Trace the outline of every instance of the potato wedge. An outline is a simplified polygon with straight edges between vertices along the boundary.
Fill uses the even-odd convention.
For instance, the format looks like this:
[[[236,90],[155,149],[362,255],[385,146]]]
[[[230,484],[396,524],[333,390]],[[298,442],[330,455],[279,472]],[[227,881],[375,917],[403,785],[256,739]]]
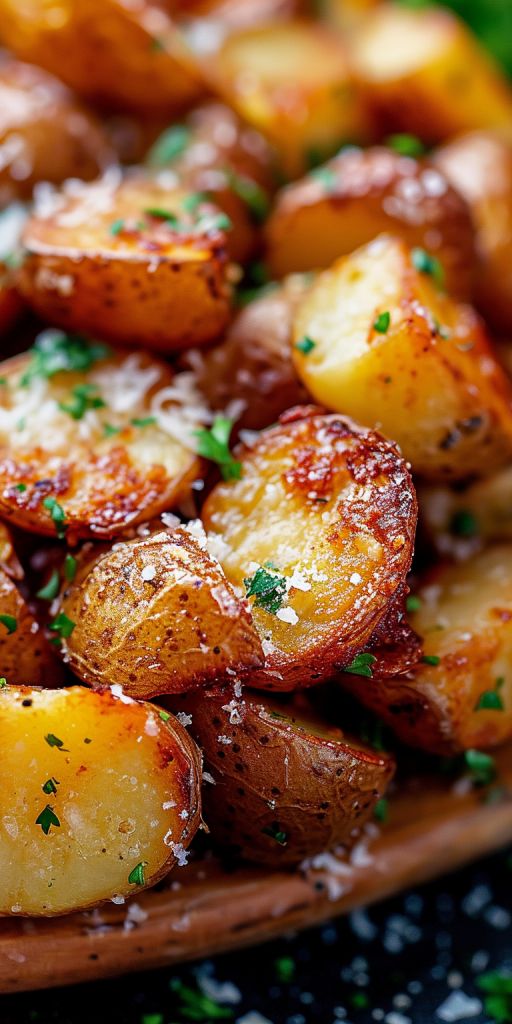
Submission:
[[[204,815],[214,840],[238,856],[277,867],[292,864],[334,847],[353,845],[359,830],[370,817],[376,802],[384,793],[394,773],[394,759],[390,754],[376,752],[319,717],[304,698],[288,703],[244,690],[242,697],[234,697],[231,690],[218,688],[204,693],[187,695],[183,705],[192,716],[191,731],[204,751],[205,765],[216,783],[204,788]]]
[[[80,537],[109,538],[175,505],[190,492],[190,485],[200,472],[193,429],[201,424],[201,407],[189,405],[195,399],[186,375],[174,376],[167,366],[144,353],[128,353],[49,329],[38,336],[34,349],[0,365],[0,515],[27,530],[66,538],[71,545]]]
[[[495,131],[469,133],[446,143],[433,156],[434,162],[468,203],[476,230],[476,241],[479,260],[478,274],[475,279],[475,299],[487,320],[499,330],[510,331],[512,327],[512,143]]]
[[[212,102],[195,109],[183,124],[170,126],[155,142],[148,155],[148,166],[157,169],[170,167],[177,175],[182,186],[192,191],[204,194],[229,217],[231,224],[227,240],[228,251],[232,259],[238,262],[244,262],[253,255],[259,244],[259,223],[265,218],[274,184],[272,169],[273,155],[266,141],[258,132],[244,124],[236,114],[223,104]],[[166,176],[162,174],[161,179],[165,187]]]
[[[234,107],[245,120],[261,131],[277,150],[284,173],[292,177],[304,172],[312,164],[336,151],[345,141],[365,141],[369,131],[367,116],[350,67],[344,42],[322,25],[298,20],[282,24],[272,22],[230,35],[218,52],[211,57],[208,67],[211,82],[228,104]]]
[[[350,415],[358,421],[377,428],[397,442],[417,473],[434,480],[457,480],[490,474],[512,456],[512,386],[494,355],[482,323],[471,307],[454,302],[439,288],[440,265],[423,249],[409,250],[403,241],[382,235],[373,242],[339,261],[317,278],[295,314],[293,358],[300,377],[314,398],[329,408]]]
[[[254,622],[262,638],[266,669],[251,675],[251,687],[284,691],[309,686],[332,676],[337,668],[348,665],[365,647],[398,590],[403,586],[410,565],[416,521],[416,498],[406,466],[393,444],[339,416],[322,415],[315,407],[292,409],[277,426],[262,433],[250,448],[241,448],[242,479],[217,484],[207,499],[202,514],[205,528],[224,543],[219,558],[228,579],[251,599]]]
[[[463,22],[447,11],[439,8],[410,10],[401,5],[388,3],[378,7],[362,25],[353,42],[354,65],[383,134],[400,131],[411,132],[428,142],[441,141],[464,131],[503,127],[509,131],[512,119],[512,93],[504,73],[486,52]]]
[[[41,69],[3,56],[0,60],[0,143],[2,158],[0,162],[0,208],[17,199],[30,199],[35,184],[41,181],[60,183],[71,177],[89,180],[98,176],[113,160],[113,154],[104,132],[96,118],[78,103],[75,98],[62,83]]]
[[[0,690],[0,731],[4,768],[8,782],[0,836],[0,858],[3,876],[0,915],[49,916],[82,910],[114,897],[117,902],[155,883],[186,856],[185,851],[200,823],[200,753],[179,721],[154,706],[114,696],[112,692],[95,693],[80,687],[50,691],[8,686]]]
[[[402,677],[383,680],[377,678],[358,680],[353,676],[342,676],[342,683],[391,727],[403,742],[439,755],[453,754],[467,749],[497,746],[512,736],[512,545],[501,545],[489,549],[473,558],[455,565],[439,565],[426,575],[417,592],[421,606],[411,616],[412,625],[423,638],[425,654],[423,662],[412,672]]]
[[[305,276],[293,275],[281,285],[265,292],[239,311],[229,328],[223,341],[213,348],[203,351],[192,350],[184,355],[184,365],[190,368],[195,376],[197,387],[212,409],[224,412],[235,420],[235,435],[241,429],[258,430],[275,423],[281,413],[291,407],[308,401],[308,395],[300,380],[293,364],[291,347],[293,311],[311,283]]]
[[[41,317],[66,329],[91,334],[124,344],[146,345],[150,349],[167,352],[209,342],[219,335],[229,320],[230,292],[227,275],[225,215],[208,202],[195,203],[193,210],[187,208],[188,192],[137,176],[120,183],[116,177],[108,176],[92,185],[72,183],[52,201],[41,204],[29,221],[24,232],[25,259],[19,273],[19,287],[29,303]]]
[[[85,98],[108,108],[144,113],[162,111],[168,116],[194,102],[204,90],[199,67],[161,1],[151,0],[62,0],[57,8],[52,0],[0,0],[0,21],[2,40],[16,56],[47,69]]]
[[[186,528],[169,532],[161,531],[147,537],[119,543],[106,550],[86,547],[75,578],[61,598],[59,610],[75,624],[71,635],[61,643],[65,660],[83,681],[96,687],[120,683],[129,696],[143,699],[160,694],[182,692],[205,684],[223,676],[227,670],[242,673],[261,666],[263,662],[261,643],[253,623],[248,605],[237,596],[217,563]]]
[[[449,184],[447,178],[427,163],[403,156],[385,147],[373,147],[365,151],[352,147],[344,150],[330,161],[301,180],[286,187],[279,193],[265,228],[266,256],[272,275],[279,278],[289,273],[329,267],[337,257],[350,253],[384,231],[401,237],[410,245],[427,248],[443,263],[448,291],[463,299],[471,298],[475,260],[472,219],[467,204]]]

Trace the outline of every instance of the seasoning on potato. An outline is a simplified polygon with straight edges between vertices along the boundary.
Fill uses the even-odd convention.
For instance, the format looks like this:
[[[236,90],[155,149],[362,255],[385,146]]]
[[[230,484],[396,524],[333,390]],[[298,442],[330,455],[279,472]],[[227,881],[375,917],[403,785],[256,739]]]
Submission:
[[[249,598],[265,656],[265,669],[251,674],[251,687],[290,691],[323,681],[365,654],[366,646],[397,592],[403,587],[411,561],[416,523],[416,498],[407,467],[393,443],[339,415],[324,415],[313,406],[287,412],[276,426],[261,433],[250,447],[241,447],[237,454],[242,466],[241,479],[218,483],[206,500],[201,514],[206,530],[223,545],[218,557],[229,581]]]

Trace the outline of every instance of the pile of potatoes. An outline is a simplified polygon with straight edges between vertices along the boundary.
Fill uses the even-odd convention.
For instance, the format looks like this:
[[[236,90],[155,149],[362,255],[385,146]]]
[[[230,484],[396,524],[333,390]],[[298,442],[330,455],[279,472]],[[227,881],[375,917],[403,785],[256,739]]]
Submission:
[[[0,289],[0,739],[10,783],[0,813],[1,915],[56,915],[130,897],[187,862],[189,844],[202,826],[218,850],[273,867],[292,866],[327,849],[349,849],[370,819],[384,816],[384,796],[406,752],[470,760],[512,738],[512,258],[512,87],[463,24],[447,11],[357,0],[328,0],[320,19],[306,0],[279,2],[123,0],[0,0]],[[367,710],[389,729],[389,750],[368,739]]]

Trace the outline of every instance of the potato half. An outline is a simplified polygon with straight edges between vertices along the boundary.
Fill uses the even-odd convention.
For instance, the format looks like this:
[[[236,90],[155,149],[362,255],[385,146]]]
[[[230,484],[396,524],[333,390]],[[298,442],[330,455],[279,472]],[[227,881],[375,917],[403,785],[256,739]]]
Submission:
[[[440,287],[442,266],[423,249],[409,249],[402,240],[382,235],[373,242],[340,260],[317,278],[295,314],[293,356],[299,375],[314,398],[332,410],[341,411],[370,426],[376,426],[397,442],[417,473],[435,480],[468,478],[471,474],[487,475],[512,456],[512,387],[492,350],[483,325],[471,307],[454,302]]]
[[[411,616],[412,625],[423,639],[425,656],[415,670],[402,677],[381,680],[377,678],[358,680],[353,676],[344,675],[342,681],[364,704],[371,708],[408,744],[440,755],[453,754],[463,750],[497,746],[512,737],[512,546],[503,545],[494,547],[458,565],[439,565],[426,575],[417,591],[420,606]]]
[[[157,532],[148,537],[118,543],[108,550],[85,549],[74,580],[64,592],[59,609],[75,624],[72,633],[63,643],[64,659],[83,681],[97,687],[119,682],[130,697],[147,698],[159,694],[186,691],[221,677],[229,670],[239,673],[259,667],[263,662],[260,640],[253,624],[248,605],[237,596],[217,563],[193,536],[183,528],[170,532]]]
[[[278,425],[262,433],[250,448],[241,448],[242,479],[216,485],[202,509],[205,528],[221,541],[220,561],[228,579],[251,599],[253,618],[264,644],[265,670],[251,675],[251,687],[285,691],[311,685],[333,675],[337,667],[349,665],[370,639],[398,590],[403,586],[410,565],[416,521],[416,498],[406,465],[392,443],[342,417],[325,415],[313,407],[295,409],[284,415]]]
[[[468,206],[440,171],[427,164],[382,147],[363,150],[352,147],[344,150],[330,161],[301,180],[286,187],[279,193],[265,229],[268,262],[272,273],[277,277],[290,273],[328,267],[337,258],[370,241],[382,232],[398,235],[410,245],[428,248],[443,263],[449,292],[466,299],[471,296],[475,258],[472,221]]]
[[[375,113],[383,134],[400,131],[411,132],[428,142],[436,142],[468,130],[503,127],[509,130],[512,118],[512,94],[505,75],[471,33],[464,23],[449,12],[440,8],[411,10],[402,5],[388,3],[380,5],[363,24],[353,40],[353,58],[360,82]]]
[[[205,763],[216,784],[206,786],[203,793],[205,818],[214,840],[239,856],[262,863],[277,866],[292,864],[339,845],[352,846],[362,825],[370,818],[375,804],[386,790],[394,772],[394,758],[387,753],[378,753],[320,718],[304,699],[290,705],[246,690],[237,699],[229,689],[215,689],[202,694],[188,694],[184,706],[192,714],[191,731],[204,751]]]
[[[165,352],[206,343],[219,335],[229,320],[230,288],[227,280],[226,217],[215,206],[194,195],[192,209],[189,204],[190,194],[183,189],[165,186],[140,175],[120,183],[114,174],[92,184],[70,183],[67,189],[39,205],[24,230],[25,259],[19,273],[20,289],[37,314],[58,326],[129,344],[134,344]]]
[[[40,334],[33,349],[0,365],[0,513],[25,530],[67,538],[70,544],[80,537],[106,538],[169,508],[190,492],[190,486],[200,469],[193,429],[199,425],[200,407],[190,407],[191,395],[184,376],[173,376],[168,367],[145,353],[113,351],[106,346],[50,329]]]
[[[49,916],[84,909],[113,898],[118,902],[149,885],[153,885],[176,864],[184,861],[185,851],[200,823],[200,752],[178,721],[155,706],[116,697],[109,690],[97,694],[80,687],[50,691],[8,686],[0,690],[0,733],[5,775],[9,780],[0,834],[0,860],[3,872],[0,915]]]

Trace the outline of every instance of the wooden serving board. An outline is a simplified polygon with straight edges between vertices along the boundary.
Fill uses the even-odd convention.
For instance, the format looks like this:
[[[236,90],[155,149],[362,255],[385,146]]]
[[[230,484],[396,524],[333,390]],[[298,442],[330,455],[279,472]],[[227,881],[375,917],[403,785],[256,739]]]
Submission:
[[[389,801],[389,820],[378,828],[372,824],[349,857],[322,855],[317,865],[286,872],[245,866],[229,872],[211,855],[174,871],[164,886],[145,892],[123,906],[105,905],[97,910],[53,919],[4,919],[0,921],[0,991],[5,993],[85,981],[184,961],[267,940],[288,930],[303,928],[438,876],[512,841],[512,747],[502,748],[497,757],[498,779],[492,791],[469,788],[444,777],[418,777],[401,784]]]

